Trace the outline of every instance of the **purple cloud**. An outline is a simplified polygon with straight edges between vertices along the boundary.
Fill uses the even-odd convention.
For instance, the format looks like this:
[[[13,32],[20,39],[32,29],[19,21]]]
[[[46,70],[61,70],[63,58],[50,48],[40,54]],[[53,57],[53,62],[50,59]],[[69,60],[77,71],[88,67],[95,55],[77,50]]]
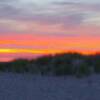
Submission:
[[[88,4],[79,2],[68,2],[64,1],[60,2],[53,2],[50,4],[43,6],[36,5],[35,3],[30,4],[25,4],[18,1],[22,1],[20,0],[17,1],[19,2],[18,3],[12,0],[1,0],[0,3],[0,20],[6,20],[4,21],[10,20],[12,20],[11,22],[14,22],[14,25],[16,26],[20,26],[18,22],[21,21],[23,21],[23,25],[28,22],[31,24],[32,21],[38,24],[53,25],[59,24],[63,26],[61,27],[67,28],[65,29],[72,27],[72,28],[78,26],[82,25],[84,22],[84,20],[88,18],[89,20],[88,16],[90,13],[91,12],[93,13],[90,17],[94,14],[96,13],[100,13],[98,11],[100,8],[99,4]],[[1,22],[0,27],[0,31],[6,33],[8,30],[8,32],[12,32],[19,30],[20,27],[17,27],[17,30],[9,28],[10,27],[6,25],[3,25]],[[34,26],[32,31],[33,33],[34,31]],[[9,24],[7,25],[10,25],[10,21],[9,22]],[[7,24],[6,22],[5,24]]]

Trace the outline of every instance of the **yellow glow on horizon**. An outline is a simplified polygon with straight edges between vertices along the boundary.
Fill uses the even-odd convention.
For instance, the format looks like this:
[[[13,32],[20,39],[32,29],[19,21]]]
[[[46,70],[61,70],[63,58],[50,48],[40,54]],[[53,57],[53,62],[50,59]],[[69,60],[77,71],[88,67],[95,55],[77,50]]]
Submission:
[[[93,54],[97,52],[95,51],[85,50],[81,51],[83,50],[76,50],[78,51],[74,50],[61,50],[51,49],[47,50],[49,49],[44,50],[42,49],[38,50],[30,49],[7,49],[9,48],[5,49],[7,48],[3,49],[4,48],[0,49],[0,53],[3,54],[19,54],[17,53],[22,54],[22,53],[27,54],[51,54],[62,53],[73,52],[77,52],[83,54]]]
[[[0,49],[0,53],[7,53],[11,51],[10,49]]]
[[[49,54],[52,53],[50,54],[57,53],[62,53],[64,51],[62,50],[40,50],[26,49],[0,49],[0,53],[26,53],[39,54]]]

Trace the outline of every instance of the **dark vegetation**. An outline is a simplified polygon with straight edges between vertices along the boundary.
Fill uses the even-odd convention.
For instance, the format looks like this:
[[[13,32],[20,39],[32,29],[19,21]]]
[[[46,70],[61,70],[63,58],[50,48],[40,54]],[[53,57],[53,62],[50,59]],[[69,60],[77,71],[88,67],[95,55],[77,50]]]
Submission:
[[[99,53],[94,55],[84,55],[77,53],[65,53],[61,54],[57,54],[53,55],[43,56],[39,58],[31,60],[21,59],[17,59],[10,62],[1,62],[0,65],[0,71],[8,72],[25,73],[29,73],[45,75],[53,75],[57,76],[66,75],[71,75],[79,77],[87,76],[92,74],[93,73],[100,73],[100,55]]]

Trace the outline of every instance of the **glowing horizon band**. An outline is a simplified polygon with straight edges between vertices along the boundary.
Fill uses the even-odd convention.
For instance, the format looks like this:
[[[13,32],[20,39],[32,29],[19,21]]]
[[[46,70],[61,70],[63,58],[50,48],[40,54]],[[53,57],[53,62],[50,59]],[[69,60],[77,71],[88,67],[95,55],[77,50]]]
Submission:
[[[27,53],[38,54],[36,53],[40,54],[44,54],[55,53],[62,53],[64,51],[62,50],[40,50],[26,49],[0,49],[0,53]]]
[[[81,51],[83,50],[52,50],[48,49],[50,50],[46,49],[45,50],[43,49],[38,50],[30,49],[8,49],[4,48],[6,49],[0,49],[0,53],[7,54],[8,53],[12,54],[15,53],[15,54],[19,53],[23,53],[36,54],[50,54],[63,53],[72,52],[76,52],[84,54],[92,54],[97,52],[99,51],[91,51],[91,52],[88,50],[84,51],[86,50]]]

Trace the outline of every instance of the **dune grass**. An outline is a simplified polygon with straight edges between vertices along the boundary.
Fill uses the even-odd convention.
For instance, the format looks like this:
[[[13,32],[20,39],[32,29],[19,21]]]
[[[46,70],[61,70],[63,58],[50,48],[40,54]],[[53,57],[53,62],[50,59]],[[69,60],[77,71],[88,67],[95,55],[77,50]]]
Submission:
[[[24,59],[17,59],[10,62],[4,62],[6,63],[2,62],[0,64],[0,71],[6,72],[7,70],[7,72],[22,73],[29,73],[45,75],[53,75],[58,76],[69,75],[73,75],[77,77],[82,77],[90,75],[93,73],[100,73],[100,54],[90,55],[86,56],[88,55],[84,55],[77,53],[62,53],[64,54],[59,54],[44,56],[34,59],[30,60]]]

